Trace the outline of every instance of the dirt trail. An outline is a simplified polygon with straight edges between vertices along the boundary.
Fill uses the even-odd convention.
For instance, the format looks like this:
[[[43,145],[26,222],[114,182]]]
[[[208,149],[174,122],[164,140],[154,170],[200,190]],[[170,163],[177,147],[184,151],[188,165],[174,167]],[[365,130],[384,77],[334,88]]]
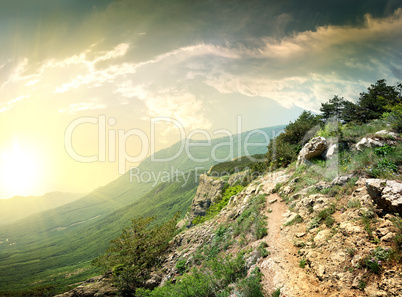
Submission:
[[[288,227],[283,227],[284,217],[288,210],[287,206],[277,194],[271,194],[266,201],[278,200],[273,203],[267,203],[265,214],[268,218],[268,235],[264,240],[269,246],[267,249],[271,254],[266,258],[259,262],[259,267],[264,275],[262,281],[263,286],[268,295],[266,296],[271,296],[271,293],[277,288],[281,288],[281,296],[291,297],[292,296],[308,296],[310,297],[321,296],[317,287],[317,281],[311,276],[307,275],[303,269],[299,267],[299,260],[296,256],[298,251],[293,245],[292,235],[288,231]],[[270,213],[269,209],[273,210]]]

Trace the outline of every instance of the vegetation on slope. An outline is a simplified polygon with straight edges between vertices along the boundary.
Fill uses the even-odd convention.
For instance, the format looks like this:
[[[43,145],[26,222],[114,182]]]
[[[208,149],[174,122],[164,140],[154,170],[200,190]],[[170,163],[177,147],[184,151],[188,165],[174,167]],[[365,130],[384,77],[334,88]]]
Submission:
[[[207,236],[206,241],[185,258],[178,261],[176,267],[182,276],[178,277],[175,283],[167,282],[164,286],[150,290],[145,288],[143,274],[160,269],[160,264],[164,256],[160,255],[155,257],[154,244],[149,247],[152,253],[148,254],[148,248],[142,248],[143,244],[148,247],[149,243],[169,238],[166,234],[172,235],[170,227],[167,232],[164,227],[146,229],[146,225],[151,219],[143,218],[135,220],[129,233],[125,232],[114,241],[106,254],[101,259],[107,258],[112,254],[113,260],[104,267],[113,270],[115,281],[119,284],[123,295],[148,297],[165,296],[200,297],[229,296],[234,290],[243,296],[253,297],[264,296],[260,282],[261,276],[257,268],[247,277],[248,268],[246,260],[251,251],[245,248],[248,242],[263,238],[267,233],[265,222],[261,214],[266,198],[261,195],[251,199],[250,203],[239,217],[214,227],[214,236]],[[125,282],[122,287],[122,275],[128,274],[123,268],[137,269],[144,261],[143,270],[136,270],[135,275],[141,274],[140,277],[134,278],[132,273],[123,278]],[[258,250],[259,255],[268,256],[267,252],[262,245]],[[146,243],[141,243],[145,238],[149,238]],[[162,244],[162,250],[166,247]],[[150,263],[152,267],[147,266]],[[235,255],[232,251],[236,251]]]
[[[402,132],[402,84],[398,83],[396,86],[388,86],[383,78],[369,87],[366,92],[362,92],[357,103],[353,103],[342,98],[337,95],[326,103],[322,103],[320,110],[322,115],[315,115],[310,112],[304,111],[295,122],[289,124],[285,129],[285,131],[269,143],[265,164],[258,164],[258,166],[273,170],[281,167],[286,167],[297,159],[297,156],[303,145],[307,142],[317,133],[318,136],[331,137],[339,137],[341,155],[349,150],[350,146],[358,141],[357,137],[364,137],[366,134],[371,133],[387,128],[389,129],[388,125],[397,132]],[[392,166],[383,162],[378,165],[388,167]],[[347,159],[346,154],[344,159]]]
[[[5,290],[15,290],[23,288],[32,288],[37,286],[52,285],[58,290],[65,291],[69,284],[73,284],[100,273],[99,269],[90,266],[91,260],[100,255],[106,250],[110,241],[117,236],[120,231],[129,225],[131,219],[142,216],[157,216],[151,224],[161,224],[174,215],[178,211],[184,215],[190,205],[198,184],[194,171],[188,177],[187,184],[182,178],[176,181],[160,184],[141,198],[130,205],[124,207],[105,217],[86,225],[73,227],[67,232],[63,233],[63,238],[58,237],[50,238],[45,242],[30,245],[30,249],[20,249],[17,244],[1,250],[0,255],[0,289]],[[1,291],[0,296],[5,293]],[[54,233],[59,232],[55,229]]]

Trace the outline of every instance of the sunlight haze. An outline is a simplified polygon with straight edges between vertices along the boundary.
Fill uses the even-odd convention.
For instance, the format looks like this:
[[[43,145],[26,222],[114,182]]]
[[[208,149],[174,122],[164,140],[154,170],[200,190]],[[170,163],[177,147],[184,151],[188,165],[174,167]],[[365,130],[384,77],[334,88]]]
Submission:
[[[337,94],[352,102],[374,81],[383,77],[390,85],[402,80],[402,1],[328,1],[328,5],[321,1],[144,1],[113,0],[59,1],[1,0],[0,5],[0,38],[2,46],[0,57],[0,198],[9,198],[16,195],[41,195],[50,191],[88,192],[119,177],[119,167],[124,163],[125,172],[151,153],[151,130],[156,151],[168,147],[182,138],[178,126],[166,121],[152,122],[156,117],[165,117],[177,121],[187,137],[196,129],[202,129],[215,138],[214,131],[226,129],[234,133],[288,123],[296,118],[305,109],[317,112],[321,104]],[[124,153],[134,158],[121,161],[124,146]],[[74,152],[84,158],[80,161],[71,157]],[[206,139],[199,133],[192,138]]]

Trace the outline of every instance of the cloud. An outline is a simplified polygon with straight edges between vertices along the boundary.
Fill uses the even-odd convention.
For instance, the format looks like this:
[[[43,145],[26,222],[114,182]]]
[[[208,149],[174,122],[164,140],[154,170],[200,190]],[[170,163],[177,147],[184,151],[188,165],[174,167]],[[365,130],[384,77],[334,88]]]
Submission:
[[[125,81],[118,86],[115,93],[119,93],[123,98],[135,98],[144,102],[147,108],[147,117],[167,117],[172,118],[180,122],[183,127],[191,129],[202,128],[200,127],[207,129],[211,127],[211,122],[204,117],[203,112],[204,110],[202,101],[198,99],[195,95],[185,90],[179,90],[175,88],[159,89],[155,90],[155,86],[149,85],[135,85],[130,81]]]
[[[90,101],[88,102],[83,102],[79,103],[71,104],[67,107],[59,110],[60,113],[67,113],[74,114],[78,112],[89,110],[105,109],[106,107],[107,106],[98,102],[98,99],[90,99]]]
[[[274,100],[286,108],[297,106],[303,108],[317,110],[320,102],[327,100],[336,94],[352,97],[346,99],[355,99],[356,95],[372,82],[380,78],[392,79],[394,75],[400,73],[395,69],[400,69],[395,49],[402,49],[402,10],[398,8],[393,15],[382,19],[366,15],[366,22],[361,27],[341,26],[331,26],[319,27],[314,31],[303,32],[278,40],[267,37],[262,38],[263,44],[260,48],[249,49],[239,46],[235,51],[236,55],[243,58],[230,62],[235,63],[236,67],[216,68],[212,71],[197,70],[191,69],[188,73],[189,78],[204,77],[204,82],[222,94],[237,93],[250,97],[264,97]]]
[[[0,104],[0,113],[3,112],[7,111],[15,107],[15,104],[20,101],[26,98],[28,98],[31,96],[29,95],[23,95],[11,100],[4,104]]]

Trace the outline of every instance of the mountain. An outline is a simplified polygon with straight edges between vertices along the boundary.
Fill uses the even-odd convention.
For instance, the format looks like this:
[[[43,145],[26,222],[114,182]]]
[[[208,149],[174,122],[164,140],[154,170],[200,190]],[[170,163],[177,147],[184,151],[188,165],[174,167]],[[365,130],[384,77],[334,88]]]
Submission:
[[[0,199],[0,225],[9,224],[29,216],[33,214],[39,213],[47,210],[56,208],[74,201],[84,196],[84,194],[76,193],[72,193],[52,192],[46,194],[42,196],[15,196],[11,198],[7,199]]]
[[[276,126],[229,136],[213,139],[210,143],[205,141],[190,141],[173,160],[155,163],[150,156],[135,169],[138,179],[128,172],[114,181],[71,203],[29,217],[6,226],[0,226],[0,289],[24,287],[19,280],[24,279],[24,284],[31,286],[52,276],[50,283],[69,284],[82,280],[95,273],[93,268],[89,266],[90,261],[105,250],[110,240],[116,237],[132,218],[144,215],[158,215],[158,223],[168,219],[177,211],[181,211],[183,216],[191,203],[198,182],[196,177],[216,163],[243,155],[249,150],[249,154],[266,153],[267,136],[282,130],[285,126]],[[175,155],[182,146],[180,142],[168,148],[157,152],[153,157],[159,159],[166,159]],[[143,172],[157,178],[149,180],[140,179]],[[168,183],[162,176],[174,177],[175,173],[179,177]],[[244,146],[245,143],[261,144],[258,146]],[[184,178],[188,178],[186,184]]]
[[[201,296],[401,296],[402,280],[402,221],[400,216],[402,209],[401,193],[402,185],[400,168],[402,164],[402,134],[389,130],[388,123],[378,121],[357,127],[344,125],[337,132],[339,142],[335,144],[339,150],[331,154],[327,148],[332,146],[333,133],[323,136],[314,137],[303,146],[290,166],[263,174],[247,184],[236,184],[241,173],[219,177],[206,174],[201,177],[189,213],[207,214],[200,220],[194,220],[192,228],[184,228],[176,235],[166,239],[167,248],[152,255],[152,242],[159,242],[160,232],[147,232],[139,223],[118,239],[118,244],[98,263],[108,270],[118,267],[116,278],[109,274],[87,280],[78,287],[56,297],[121,296],[118,294],[153,297],[178,296],[184,297]],[[330,124],[316,133],[322,136]],[[224,164],[227,169],[234,164]],[[148,242],[147,248],[141,248]]]

